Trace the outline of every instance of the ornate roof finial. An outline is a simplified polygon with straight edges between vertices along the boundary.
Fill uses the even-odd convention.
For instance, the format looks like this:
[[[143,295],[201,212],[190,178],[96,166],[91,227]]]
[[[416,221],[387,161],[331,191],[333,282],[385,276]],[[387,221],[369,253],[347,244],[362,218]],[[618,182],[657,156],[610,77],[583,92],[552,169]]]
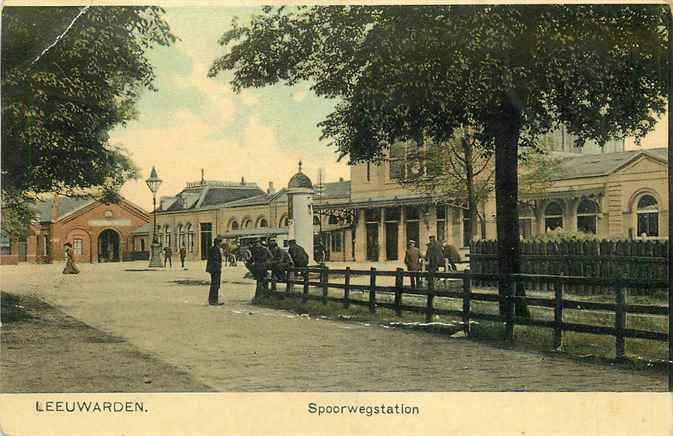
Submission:
[[[298,164],[298,168],[299,172],[302,172],[302,161],[300,160]]]

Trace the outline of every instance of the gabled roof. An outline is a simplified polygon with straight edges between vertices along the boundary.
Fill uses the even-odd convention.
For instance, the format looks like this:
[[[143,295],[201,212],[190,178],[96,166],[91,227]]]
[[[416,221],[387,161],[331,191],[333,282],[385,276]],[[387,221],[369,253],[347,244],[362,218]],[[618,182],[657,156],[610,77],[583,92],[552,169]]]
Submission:
[[[622,152],[599,154],[589,154],[572,157],[563,158],[561,162],[561,168],[559,172],[551,177],[551,180],[557,181],[578,178],[583,178],[605,176],[610,174],[642,156],[647,156],[664,163],[667,162],[668,148],[655,148],[651,149],[633,150]]]
[[[57,201],[58,211],[58,218],[59,220],[64,217],[97,201],[91,198],[71,197],[67,197],[59,196]],[[37,219],[40,222],[52,222],[52,207],[54,200],[53,198],[45,200],[35,202],[34,209],[38,216]]]

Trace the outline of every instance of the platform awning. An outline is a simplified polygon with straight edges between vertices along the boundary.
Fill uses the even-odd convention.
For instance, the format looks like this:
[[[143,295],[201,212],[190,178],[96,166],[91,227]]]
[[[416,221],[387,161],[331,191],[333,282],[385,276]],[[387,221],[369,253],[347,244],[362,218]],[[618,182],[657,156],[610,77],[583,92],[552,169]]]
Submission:
[[[288,235],[288,228],[269,228],[267,227],[265,228],[245,229],[231,230],[217,236],[227,239],[240,238],[263,237],[270,237],[280,235]]]

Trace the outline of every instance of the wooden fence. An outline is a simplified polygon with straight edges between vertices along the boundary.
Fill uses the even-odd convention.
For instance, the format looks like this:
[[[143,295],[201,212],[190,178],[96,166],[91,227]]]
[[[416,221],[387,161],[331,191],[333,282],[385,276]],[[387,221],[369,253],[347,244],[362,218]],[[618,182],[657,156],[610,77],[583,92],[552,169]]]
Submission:
[[[581,294],[593,294],[610,292],[610,281],[625,278],[634,279],[628,290],[633,293],[666,292],[668,287],[655,288],[638,286],[640,282],[651,281],[665,284],[667,279],[667,264],[668,242],[654,241],[595,241],[532,242],[521,241],[521,273],[535,275],[562,275],[600,279],[606,283],[591,284],[578,282],[568,282],[564,291]],[[472,244],[470,252],[470,271],[479,274],[497,274],[497,250],[495,241],[477,241]],[[525,284],[527,289],[542,290],[553,290],[553,282],[533,280]],[[480,281],[479,286],[495,286],[494,282]]]
[[[345,309],[352,305],[366,306],[372,314],[380,308],[392,309],[399,317],[403,312],[424,313],[426,322],[432,321],[435,314],[461,318],[463,330],[467,336],[471,334],[470,324],[471,320],[484,320],[504,323],[504,340],[513,341],[513,329],[515,325],[536,326],[551,329],[554,350],[561,346],[564,331],[614,336],[615,342],[615,356],[617,360],[623,359],[625,354],[625,339],[633,338],[667,342],[670,350],[673,344],[666,332],[626,328],[627,313],[662,317],[666,318],[669,314],[668,306],[658,305],[626,304],[626,288],[653,289],[667,288],[667,282],[655,281],[644,282],[632,279],[610,280],[582,277],[518,274],[510,276],[502,276],[469,272],[436,273],[403,271],[400,267],[395,271],[381,271],[374,268],[368,270],[317,268],[291,268],[284,288],[274,281],[269,292],[278,296],[293,297],[305,303],[314,299],[325,304],[329,301],[340,303]],[[536,283],[549,284],[553,291],[553,297],[502,295],[484,290],[476,293],[472,284],[477,281],[490,283],[506,281],[525,284]],[[594,302],[564,297],[564,287],[581,286],[608,286],[614,295],[614,302]],[[564,321],[564,313],[569,310],[608,313],[614,316],[614,325],[594,325]],[[517,300],[524,300],[529,306],[553,309],[553,320],[515,316],[514,306]],[[504,315],[474,312],[473,302],[504,302]],[[459,300],[458,309],[436,308],[437,298]],[[413,288],[405,286],[405,282],[412,276],[425,279],[427,288]],[[412,304],[404,299],[409,296],[420,297],[425,300],[423,305]],[[439,289],[434,285],[441,280],[449,280],[454,285],[446,289]],[[367,299],[351,298],[352,291],[361,291],[367,295]],[[364,277],[366,284],[356,284],[351,281],[357,277]],[[668,361],[669,377],[673,377],[673,366]],[[385,285],[380,282],[386,279],[394,285]],[[318,290],[318,294],[310,292],[311,287]],[[384,300],[380,300],[383,295],[389,296]],[[339,278],[339,282],[329,280]],[[267,282],[263,287],[268,288]]]

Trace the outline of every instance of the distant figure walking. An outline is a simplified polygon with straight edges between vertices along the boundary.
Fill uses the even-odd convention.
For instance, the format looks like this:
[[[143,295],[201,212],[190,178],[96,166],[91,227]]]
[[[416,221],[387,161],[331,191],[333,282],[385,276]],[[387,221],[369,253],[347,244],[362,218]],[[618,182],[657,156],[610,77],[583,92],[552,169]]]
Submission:
[[[172,249],[168,246],[164,248],[164,267],[166,267],[166,263],[167,265],[167,262],[172,269]]]
[[[419,249],[415,245],[415,241],[410,240],[405,255],[404,262],[406,266],[408,271],[416,272],[421,270],[421,254]],[[411,286],[413,289],[417,287],[417,276],[412,274],[410,277]]]
[[[179,250],[180,262],[181,262],[181,266],[184,270],[184,264],[186,256],[186,249],[184,245],[182,245]]]
[[[222,259],[222,254],[220,248],[221,239],[215,238],[213,244],[209,250],[206,268],[206,272],[210,273],[211,277],[210,290],[208,298],[208,303],[211,305],[219,305],[219,291],[221,279]]]
[[[79,274],[80,270],[76,266],[74,258],[74,252],[71,244],[68,242],[64,244],[66,264],[62,273],[65,274]]]

